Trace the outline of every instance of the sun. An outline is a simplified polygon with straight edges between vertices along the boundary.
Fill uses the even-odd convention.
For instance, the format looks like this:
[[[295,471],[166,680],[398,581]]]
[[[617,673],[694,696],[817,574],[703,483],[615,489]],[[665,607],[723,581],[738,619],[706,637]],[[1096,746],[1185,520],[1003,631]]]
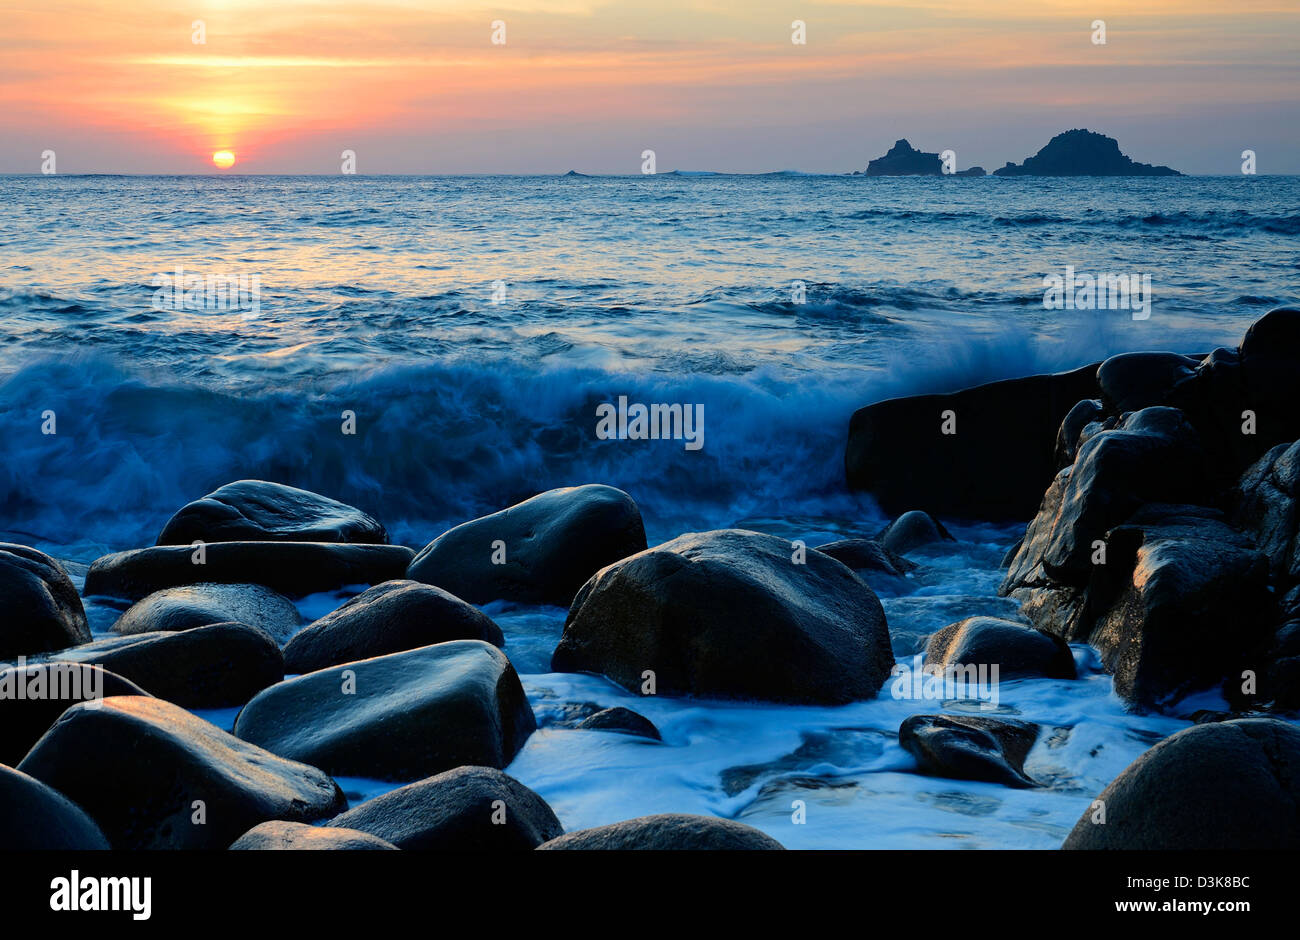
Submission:
[[[233,152],[226,150],[214,152],[212,158],[212,163],[217,167],[221,169],[227,169],[234,165],[236,161],[236,156]]]

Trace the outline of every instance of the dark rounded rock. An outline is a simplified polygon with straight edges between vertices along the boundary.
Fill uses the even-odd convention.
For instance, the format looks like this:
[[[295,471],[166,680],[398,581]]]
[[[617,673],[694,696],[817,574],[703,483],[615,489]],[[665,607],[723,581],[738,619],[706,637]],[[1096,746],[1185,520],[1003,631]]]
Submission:
[[[99,825],[115,849],[224,849],[256,824],[273,819],[307,822],[334,816],[347,805],[336,783],[318,769],[283,759],[232,736],[175,705],[156,698],[129,695],[70,707],[17,768],[53,787],[81,805]]]
[[[157,545],[188,545],[194,542],[269,541],[359,543],[383,544],[388,541],[384,527],[369,515],[351,506],[308,491],[277,483],[258,480],[241,480],[224,485],[208,495],[181,508],[166,524],[157,541]]]
[[[978,615],[944,627],[932,636],[926,649],[926,663],[944,666],[997,665],[1000,680],[1029,677],[1043,677],[1059,679],[1074,679],[1077,673],[1071,650],[1063,639],[1015,622]]]
[[[955,541],[939,521],[925,511],[913,510],[901,515],[882,531],[878,537],[883,546],[891,552],[903,554],[929,544],[945,541]]]
[[[743,529],[688,534],[604,568],[576,596],[551,663],[554,671],[602,673],[629,690],[640,691],[647,671],[653,672],[656,692],[794,702],[839,704],[876,695],[894,663],[884,611],[872,590],[841,563],[817,551],[807,552],[804,564],[796,564],[790,541]]]
[[[85,594],[138,600],[166,588],[203,583],[258,584],[293,598],[359,584],[376,584],[403,577],[414,553],[405,546],[311,542],[242,542],[216,542],[197,549],[186,546],[159,546],[106,555],[93,562],[86,576]]]
[[[919,505],[934,513],[955,518],[1022,521],[1032,515],[1058,467],[1054,443],[1063,420],[1079,400],[1098,398],[1095,363],[1067,373],[1003,380],[955,392],[890,399],[860,408],[851,418],[844,459],[848,487],[868,491],[885,511],[895,514]],[[956,433],[944,433],[949,416],[956,423]]]
[[[38,663],[0,670],[0,764],[17,765],[67,708],[82,701],[91,701],[117,695],[149,695],[131,681],[97,665],[66,663]]]
[[[372,834],[406,850],[473,851],[530,850],[564,832],[555,814],[539,795],[496,768],[465,765],[378,796],[333,819],[330,825],[356,829]]]
[[[106,850],[111,847],[97,824],[81,808],[54,789],[29,775],[0,764],[0,847],[7,851],[66,851]]]
[[[781,850],[784,846],[758,829],[735,821],[713,817],[683,814],[658,814],[568,833],[539,846],[539,850],[722,850]]]
[[[1257,358],[1266,359],[1281,357],[1291,358],[1300,357],[1300,307],[1281,307],[1271,310],[1252,324],[1247,330],[1239,347],[1239,352],[1243,359]]]
[[[0,657],[11,657],[55,650],[87,641],[91,636],[80,597],[66,571],[55,559],[33,548],[11,543],[0,543]]]
[[[1086,810],[1061,848],[1091,850],[1295,850],[1300,848],[1300,818],[1295,810],[1300,801],[1300,730],[1281,720],[1251,718],[1195,725],[1170,736],[1145,752],[1118,776],[1097,798],[1104,808],[1104,823],[1095,803]]]
[[[599,711],[585,718],[575,726],[579,730],[592,730],[612,732],[643,737],[658,741],[662,740],[660,733],[651,721],[638,713],[623,707],[611,707]]]
[[[480,640],[460,640],[340,665],[281,682],[258,694],[238,715],[234,734],[284,757],[309,763],[337,776],[355,776],[387,780],[414,780],[463,765],[507,766],[537,724],[514,668],[501,650]]]
[[[1177,387],[1195,378],[1200,360],[1171,352],[1133,352],[1114,356],[1104,361],[1099,368],[1097,376],[1103,399],[1114,413],[1137,411],[1148,407],[1168,404]]]
[[[876,539],[843,539],[816,546],[816,550],[831,556],[862,576],[877,573],[897,578],[901,578],[918,567],[916,563],[885,547]]]
[[[483,640],[499,647],[505,645],[501,629],[479,609],[437,587],[408,580],[396,580],[372,587],[297,633],[284,648],[286,670],[292,673],[307,673],[339,664],[459,639]]]
[[[122,636],[158,632],[176,632],[217,623],[239,622],[260,628],[281,643],[289,639],[301,624],[301,615],[288,598],[258,584],[223,584],[201,583],[158,591],[133,604],[113,624],[112,631]]]
[[[966,715],[912,715],[899,728],[899,744],[916,758],[923,772],[943,777],[993,782],[1016,788],[1034,787],[1039,785],[1024,772],[1024,762],[1038,734],[1038,726],[1028,723]]]
[[[439,587],[473,604],[483,604],[497,599],[568,606],[579,588],[601,568],[647,548],[641,515],[630,495],[613,487],[593,484],[547,491],[512,507],[465,523],[442,534],[422,550],[412,562],[406,577]]]
[[[361,831],[330,826],[315,826],[302,823],[276,820],[262,823],[252,828],[230,846],[230,850],[251,850],[255,851],[288,850],[396,851],[397,847],[379,838]]]
[[[138,685],[155,696],[186,708],[217,708],[241,705],[263,689],[281,680],[285,670],[279,646],[266,631],[241,623],[221,623],[175,632],[163,632],[104,638],[74,649],[52,654],[50,658],[66,662],[97,663]]]
[[[1099,399],[1083,399],[1071,409],[1062,422],[1056,440],[1056,462],[1058,469],[1073,464],[1078,448],[1082,444],[1081,437],[1085,428],[1104,419],[1106,410]]]

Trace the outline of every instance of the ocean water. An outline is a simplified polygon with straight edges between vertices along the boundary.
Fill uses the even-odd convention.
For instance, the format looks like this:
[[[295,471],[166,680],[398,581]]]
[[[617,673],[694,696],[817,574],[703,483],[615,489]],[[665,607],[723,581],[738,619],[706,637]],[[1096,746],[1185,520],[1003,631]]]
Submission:
[[[149,545],[177,507],[230,480],[254,476],[302,486],[359,505],[385,522],[395,540],[419,548],[449,526],[555,486],[599,481],[624,488],[640,503],[652,544],[684,532],[737,524],[815,543],[875,533],[887,521],[868,496],[843,489],[843,444],[851,411],[873,401],[1079,365],[1134,348],[1199,352],[1235,342],[1266,309],[1300,299],[1300,178],[978,180],[661,174],[655,177],[0,177],[0,538],[40,546],[79,567],[105,552]],[[907,714],[970,706],[880,699],[832,709],[634,697],[600,678],[548,672],[564,610],[491,604],[543,725],[509,770],[549,800],[569,829],[665,810],[738,817],[797,847],[1056,847],[1095,794],[1145,748],[1187,721],[1126,713],[1088,647],[1076,647],[1080,680],[1004,682],[1000,709],[1046,726],[1026,769],[1049,786],[1027,791],[919,776],[895,736]],[[975,520],[949,520],[959,542],[918,553],[919,572],[881,590],[899,658],[906,661],[932,631],[974,612],[1016,616],[1014,605],[995,597],[999,557],[1020,531]],[[595,406],[625,394],[632,402],[704,405],[704,448],[688,452],[680,441],[597,440]],[[1151,276],[1151,318],[1135,321],[1128,310],[1045,310],[1043,278],[1066,270]],[[183,273],[258,278],[258,311],[157,309],[157,277]],[[657,722],[666,743],[554,727],[560,708],[574,702],[629,705]],[[304,600],[303,612],[316,617],[343,600],[346,592]],[[357,798],[383,790],[375,781],[345,781]],[[110,626],[116,610],[92,604],[96,630]],[[793,801],[805,801],[807,823],[792,823]],[[355,414],[355,434],[342,433],[344,411]],[[41,433],[52,411],[58,433]]]

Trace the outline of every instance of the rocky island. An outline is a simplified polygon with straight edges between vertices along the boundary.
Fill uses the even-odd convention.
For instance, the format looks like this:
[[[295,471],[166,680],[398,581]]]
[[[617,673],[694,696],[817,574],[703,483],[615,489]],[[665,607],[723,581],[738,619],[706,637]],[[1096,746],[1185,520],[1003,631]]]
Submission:
[[[1003,177],[1026,176],[1182,176],[1179,172],[1167,166],[1157,166],[1136,162],[1121,152],[1116,139],[1084,129],[1074,129],[1056,135],[1036,154],[1019,165],[1009,162],[1002,168],[995,171],[993,175]]]
[[[929,176],[950,175],[966,177],[979,177],[987,175],[982,167],[973,167],[950,174],[944,174],[939,153],[920,151],[912,147],[908,140],[900,138],[884,156],[870,161],[865,176],[894,176],[925,175]]]

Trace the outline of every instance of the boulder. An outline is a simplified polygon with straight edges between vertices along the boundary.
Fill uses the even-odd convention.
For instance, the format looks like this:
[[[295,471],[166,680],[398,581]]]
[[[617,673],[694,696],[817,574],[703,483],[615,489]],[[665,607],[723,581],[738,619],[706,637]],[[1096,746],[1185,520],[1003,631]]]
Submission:
[[[0,657],[14,657],[59,649],[90,640],[90,633],[81,600],[65,569],[50,556],[35,549],[11,543],[0,543]]]
[[[829,542],[816,547],[817,551],[829,555],[847,566],[866,580],[866,576],[878,574],[893,578],[901,578],[918,567],[916,563],[909,560],[902,555],[886,548],[878,540],[856,538]]]
[[[535,728],[535,719],[513,666],[499,649],[479,640],[459,640],[336,666],[287,680],[262,691],[238,714],[234,734],[289,759],[311,763],[336,776],[353,776],[387,780],[415,780],[466,764],[505,768]]]
[[[1061,847],[1068,850],[1192,850],[1243,851],[1300,849],[1300,820],[1295,807],[1300,804],[1300,730],[1285,722],[1260,717],[1194,725],[1163,740],[1134,760],[1097,798],[1104,808],[1104,820],[1095,802],[1084,813]]]
[[[460,639],[482,640],[499,647],[505,645],[501,629],[482,611],[437,587],[407,580],[396,580],[372,587],[300,631],[284,648],[286,670],[292,673],[307,673],[344,663]]]
[[[1201,362],[1196,358],[1169,352],[1136,352],[1114,356],[1104,361],[1098,369],[1097,378],[1107,411],[1116,414],[1169,404],[1176,394],[1179,386],[1195,379]]]
[[[647,548],[641,515],[634,501],[623,491],[599,484],[549,490],[514,506],[458,526],[440,535],[414,558],[406,577],[439,587],[471,603],[481,604],[500,599],[526,603],[568,606],[578,589],[601,568]]]
[[[1071,372],[999,381],[952,393],[892,399],[864,407],[853,414],[844,457],[849,488],[869,491],[885,511],[898,514],[919,505],[944,516],[992,521],[1021,520],[1031,517],[1057,469],[1055,443],[1063,419],[1080,399],[1099,398],[1095,364]],[[951,411],[956,433],[945,434],[945,417]]]
[[[315,826],[302,823],[276,820],[258,824],[230,845],[230,850],[292,850],[396,851],[397,847],[388,842],[367,833],[355,830],[328,826]]]
[[[1227,525],[1216,511],[1198,508],[1149,505],[1109,533],[1107,565],[1099,565],[1088,589],[1085,622],[1092,625],[1086,640],[1096,647],[1107,670],[1114,674],[1115,691],[1126,700],[1145,706],[1156,706],[1239,673],[1245,655],[1268,637],[1272,609],[1267,558],[1255,550],[1251,540]]]
[[[1100,542],[1104,547],[1108,531],[1148,502],[1179,503],[1210,501],[1211,489],[1204,456],[1196,432],[1177,409],[1156,406],[1130,414],[1115,429],[1100,431],[1080,446],[1074,464],[1061,471],[1050,485],[998,592],[1021,601],[1028,617],[1042,628],[1074,640],[1091,628],[1077,626],[1083,589],[1093,575]]]
[[[604,731],[642,737],[658,741],[662,740],[660,733],[651,721],[638,713],[623,707],[611,707],[596,712],[581,720],[575,727],[579,730],[589,730]]]
[[[1060,637],[1048,634],[1015,622],[992,617],[976,616],[946,626],[932,636],[926,650],[926,663],[944,666],[997,665],[999,680],[1033,677],[1072,679],[1078,675],[1069,646]]]
[[[661,814],[641,817],[611,824],[568,833],[539,846],[539,850],[722,850],[781,850],[784,846],[758,829],[735,821],[713,817],[682,814]]]
[[[939,542],[955,540],[939,521],[925,511],[913,510],[901,515],[880,532],[877,538],[887,551],[901,555],[927,545]]]
[[[281,652],[273,637],[259,629],[242,623],[220,623],[177,632],[163,632],[104,638],[82,646],[52,654],[47,658],[63,662],[96,663],[124,677],[155,696],[186,708],[220,708],[243,704],[261,690],[281,680],[285,672]]]
[[[71,705],[118,695],[149,695],[127,679],[99,666],[65,663],[42,663],[0,669],[0,764],[17,765],[33,746]]]
[[[159,632],[176,632],[217,623],[239,622],[260,628],[281,643],[288,641],[302,621],[298,610],[288,598],[258,584],[224,584],[200,583],[157,591],[132,605],[113,624],[112,631],[123,636]]]
[[[1058,431],[1056,446],[1056,466],[1058,470],[1072,464],[1076,458],[1078,448],[1083,442],[1082,438],[1086,429],[1095,428],[1094,432],[1103,429],[1100,424],[1106,420],[1106,410],[1099,399],[1084,399],[1073,406],[1064,418]]]
[[[156,698],[121,696],[72,706],[30,752],[17,769],[48,784],[80,804],[99,825],[115,849],[223,849],[258,823],[275,819],[306,822],[334,816],[346,806],[344,796],[333,780],[315,768],[283,759],[240,740],[175,705]]]
[[[167,522],[157,540],[157,545],[189,545],[196,541],[211,542],[266,541],[356,543],[386,543],[388,539],[384,527],[370,516],[351,506],[308,491],[277,483],[257,480],[240,480],[223,486],[204,497],[184,506]]]
[[[470,852],[487,851],[530,850],[562,834],[563,828],[546,802],[532,790],[493,767],[463,766],[382,794],[337,817],[330,824],[368,832],[403,849]]]
[[[1300,307],[1284,307],[1271,310],[1249,328],[1240,345],[1241,379],[1249,405],[1256,414],[1257,425],[1255,435],[1249,435],[1259,441],[1261,452],[1277,443],[1294,441],[1300,437],[1300,411],[1294,405],[1300,398]]]
[[[1300,495],[1300,441],[1290,444],[1280,444],[1270,450],[1244,473],[1232,495],[1233,524],[1252,536],[1257,548],[1268,557],[1272,577],[1275,583],[1285,588],[1300,582],[1300,513],[1297,509],[1297,500]]]
[[[1031,723],[966,715],[912,715],[899,728],[899,744],[916,758],[923,772],[943,777],[999,783],[1010,787],[1023,788],[1039,785],[1024,772],[1024,762],[1038,735],[1039,727]]]
[[[0,764],[0,845],[6,852],[27,851],[69,851],[106,850],[110,848],[108,841],[98,826],[80,807],[46,784],[8,766]]]
[[[894,663],[884,612],[873,591],[844,565],[816,551],[806,553],[806,564],[795,564],[790,541],[773,536],[735,529],[688,534],[604,568],[575,597],[551,663],[554,671],[602,673],[629,690],[640,691],[646,670],[653,671],[657,692],[790,702],[839,704],[876,695]]]
[[[203,583],[259,584],[292,598],[360,584],[377,584],[402,577],[415,553],[403,546],[306,542],[243,542],[210,543],[200,550],[185,546],[160,546],[106,555],[93,562],[86,576],[85,594],[138,600],[166,588]]]

